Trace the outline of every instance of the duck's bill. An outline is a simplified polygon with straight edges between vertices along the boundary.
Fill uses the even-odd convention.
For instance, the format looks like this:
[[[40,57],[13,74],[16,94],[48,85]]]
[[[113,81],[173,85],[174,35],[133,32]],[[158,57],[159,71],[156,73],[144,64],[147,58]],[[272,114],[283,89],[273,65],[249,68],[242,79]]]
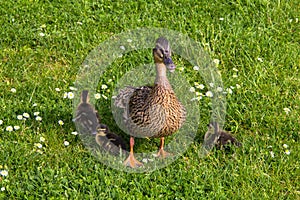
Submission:
[[[167,57],[165,58],[164,59],[164,63],[169,71],[172,72],[174,72],[176,67],[171,58],[172,57]]]

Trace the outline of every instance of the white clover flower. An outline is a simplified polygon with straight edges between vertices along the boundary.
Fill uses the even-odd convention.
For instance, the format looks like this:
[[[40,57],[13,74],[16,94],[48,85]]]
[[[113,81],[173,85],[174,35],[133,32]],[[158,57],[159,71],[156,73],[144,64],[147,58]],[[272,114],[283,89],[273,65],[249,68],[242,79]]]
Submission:
[[[227,88],[226,91],[227,93],[232,94],[233,92],[231,88]]]
[[[78,132],[76,131],[70,133],[73,135],[78,135]]]
[[[45,142],[45,138],[44,137],[40,137],[40,142]]]
[[[195,92],[196,96],[203,96],[203,94],[199,92]]]
[[[1,187],[1,191],[5,191],[5,187]]]
[[[214,83],[209,83],[210,88],[211,87],[214,87]]]
[[[108,88],[108,86],[104,84],[102,84],[101,86],[101,90],[102,89],[104,90]]]
[[[109,98],[103,94],[101,96],[106,100]]]
[[[35,103],[31,106],[36,107],[37,105],[37,103]]]
[[[203,90],[205,87],[203,84],[200,84],[195,86],[197,87],[195,88]]]
[[[270,151],[270,155],[273,159],[275,156],[275,155],[273,151]]]
[[[72,92],[68,92],[67,95],[69,99],[73,99],[74,97],[74,93]]]
[[[290,114],[288,113],[292,111],[288,108],[285,108],[283,109],[286,114]]]
[[[95,94],[94,95],[95,99],[100,99],[101,97],[102,96],[98,93],[97,93]]]
[[[211,91],[207,91],[205,95],[208,97],[211,97],[209,98],[213,97],[213,93]]]
[[[72,91],[77,91],[77,88],[76,88],[72,86],[71,86],[68,88]]]
[[[287,149],[286,148],[285,153],[286,155],[290,155],[290,151]]]
[[[193,70],[198,71],[199,71],[199,66],[195,66],[194,65]]]
[[[218,19],[221,21],[223,21],[225,19],[222,17]]]
[[[124,46],[120,46],[120,49],[125,50],[125,47]]]
[[[13,93],[16,93],[16,89],[15,88],[11,88],[11,90],[9,90]]]
[[[23,113],[23,117],[28,118],[31,116],[27,113]]]
[[[192,87],[188,90],[193,93],[194,91],[195,93],[195,89],[196,88]]]
[[[55,91],[59,92],[60,90],[61,92],[60,88],[55,88]]]
[[[38,116],[40,113],[41,112],[34,112],[34,116]]]
[[[10,132],[13,131],[13,127],[11,126],[7,126],[6,129],[6,131]]]
[[[213,61],[217,66],[220,62],[220,60],[218,59],[213,59]]]
[[[288,147],[288,145],[287,144],[283,144],[283,146],[286,150]]]
[[[236,84],[236,88],[239,89],[242,87],[238,84]]]
[[[35,120],[36,118],[36,121],[41,121],[43,119],[39,116],[36,116]]]
[[[258,57],[257,59],[258,61],[263,62],[263,59]]]
[[[40,149],[44,146],[40,143],[34,143],[34,146]]]
[[[107,81],[108,83],[112,82],[112,79],[110,79]]]
[[[59,120],[58,123],[60,125],[64,125],[64,122],[61,120]]]
[[[3,120],[0,120],[0,125],[4,124],[3,123]]]
[[[64,92],[63,98],[67,98],[68,97],[68,93],[66,92]]]
[[[40,38],[41,37],[44,37],[45,35],[45,34],[41,32],[42,33],[39,33]]]
[[[18,125],[14,126],[14,130],[19,130],[20,128],[20,126],[16,126]]]
[[[70,143],[68,141],[64,141],[64,145],[67,146],[69,146]]]
[[[289,19],[290,24],[293,20],[294,19]]]
[[[221,87],[217,87],[217,91],[220,92],[224,91],[223,90],[223,88]]]
[[[0,175],[2,176],[6,176],[4,177],[8,176],[8,171],[6,170],[0,170]]]

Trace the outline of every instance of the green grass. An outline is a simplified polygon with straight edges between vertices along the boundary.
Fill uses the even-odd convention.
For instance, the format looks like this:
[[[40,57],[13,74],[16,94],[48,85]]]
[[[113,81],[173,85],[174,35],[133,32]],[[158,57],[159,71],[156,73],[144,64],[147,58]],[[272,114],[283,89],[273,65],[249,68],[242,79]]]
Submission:
[[[7,1],[1,3],[0,14],[0,98],[0,119],[4,121],[0,126],[0,170],[8,170],[8,176],[0,176],[0,188],[6,189],[0,192],[0,199],[141,199],[145,198],[180,199],[190,199],[195,196],[204,199],[300,199],[300,115],[300,48],[300,22],[298,22],[300,5],[298,1],[239,0],[235,1],[207,0],[200,3],[192,1],[148,1],[129,2],[121,1],[115,3],[78,1],[21,1],[17,2]],[[112,36],[139,27],[157,27],[171,29],[186,34],[201,44],[212,58],[221,60],[219,66],[225,88],[239,84],[241,88],[233,90],[233,94],[227,96],[227,111],[225,129],[230,130],[243,143],[243,147],[230,153],[214,150],[209,156],[202,158],[198,156],[209,119],[209,100],[205,98],[199,102],[202,120],[195,141],[184,155],[167,167],[150,173],[132,174],[112,169],[95,159],[84,146],[79,137],[71,134],[75,127],[72,121],[73,113],[72,100],[62,98],[64,93],[70,91],[69,87],[74,85],[77,72],[85,58],[95,47]],[[117,60],[113,66],[121,65],[125,67],[121,72],[112,66],[110,72],[102,77],[103,81],[99,83],[99,92],[102,83],[107,84],[111,92],[123,74],[137,63],[152,63],[151,51],[144,52],[135,52]],[[110,109],[103,106],[110,106],[110,101],[101,99],[97,103],[105,122],[116,132],[123,134],[113,122]],[[185,73],[191,84],[196,81],[202,84],[201,77],[194,76],[192,66],[175,56],[175,63],[186,68]],[[17,120],[17,115],[28,112],[32,116],[26,121]],[[147,141],[138,140],[137,151],[147,148]],[[19,125],[21,129],[10,132],[4,130],[9,126]],[[40,112],[41,122],[35,121],[33,114],[36,110]],[[34,143],[41,143],[44,147],[38,153]],[[287,144],[291,155],[286,155],[283,144]],[[149,143],[155,148],[158,141],[156,140]],[[115,76],[111,83],[106,83],[111,76]],[[57,120],[64,120],[64,125],[60,126]],[[284,107],[291,110],[287,115],[284,111]],[[71,145],[64,147],[64,141],[68,141]],[[41,136],[45,138],[45,142],[39,142]],[[11,93],[11,88],[16,88],[16,93]],[[270,151],[274,152],[274,158],[270,156]],[[111,93],[105,92],[109,98]],[[54,90],[60,88],[60,93]]]

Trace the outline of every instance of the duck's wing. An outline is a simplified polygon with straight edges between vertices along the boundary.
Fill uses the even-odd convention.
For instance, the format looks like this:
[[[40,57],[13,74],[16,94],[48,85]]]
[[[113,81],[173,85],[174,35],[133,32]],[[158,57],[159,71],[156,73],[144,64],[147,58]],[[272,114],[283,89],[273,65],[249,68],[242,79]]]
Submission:
[[[130,101],[132,101],[138,103],[144,103],[144,101],[148,96],[153,87],[149,86],[135,87],[128,86],[123,89],[119,91],[119,93],[115,99],[114,104],[116,107],[121,108],[126,110],[129,106],[128,105]]]

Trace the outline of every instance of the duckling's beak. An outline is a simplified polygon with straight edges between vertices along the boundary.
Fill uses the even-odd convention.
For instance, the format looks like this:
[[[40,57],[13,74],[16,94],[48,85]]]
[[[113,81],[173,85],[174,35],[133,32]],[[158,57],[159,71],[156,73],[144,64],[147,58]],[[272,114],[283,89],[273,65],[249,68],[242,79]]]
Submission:
[[[164,56],[164,60],[163,61],[167,68],[171,73],[174,72],[176,67],[172,60],[170,56]]]

